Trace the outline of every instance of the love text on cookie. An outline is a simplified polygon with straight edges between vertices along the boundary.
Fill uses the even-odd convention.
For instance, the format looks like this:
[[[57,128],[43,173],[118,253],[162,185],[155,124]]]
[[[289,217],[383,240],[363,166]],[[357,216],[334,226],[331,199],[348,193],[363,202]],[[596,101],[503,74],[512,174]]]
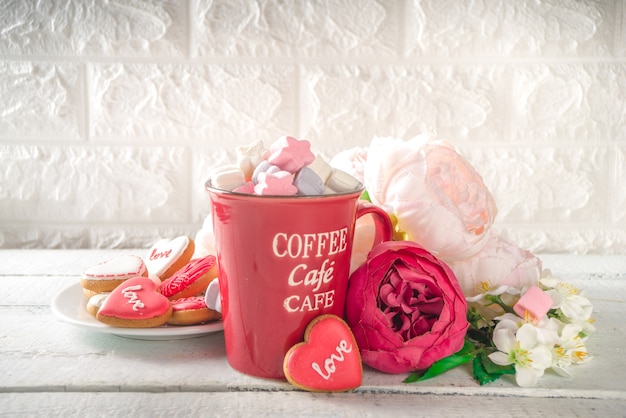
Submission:
[[[319,374],[324,380],[328,380],[337,369],[336,362],[343,362],[345,358],[343,353],[350,353],[352,350],[352,346],[342,339],[335,348],[336,353],[331,353],[329,357],[325,359],[323,365],[324,371],[317,362],[312,362],[311,366],[313,370]]]

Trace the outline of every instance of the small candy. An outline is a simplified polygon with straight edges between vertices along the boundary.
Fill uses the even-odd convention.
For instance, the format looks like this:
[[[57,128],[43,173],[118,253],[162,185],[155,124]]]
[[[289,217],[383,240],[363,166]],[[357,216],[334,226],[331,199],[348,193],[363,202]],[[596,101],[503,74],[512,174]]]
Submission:
[[[245,180],[244,175],[238,167],[232,166],[226,166],[221,168],[215,172],[211,176],[211,182],[212,186],[219,189],[228,190],[232,190],[244,184]]]
[[[244,175],[246,180],[250,180],[256,167],[270,156],[270,151],[266,149],[262,141],[258,140],[246,146],[240,146],[236,148],[236,152],[240,169]]]
[[[526,318],[527,313],[532,316],[533,320],[537,321],[544,317],[551,307],[553,303],[551,297],[537,286],[532,286],[525,292],[514,306],[513,309],[521,318]]]
[[[331,175],[326,182],[327,188],[339,193],[343,192],[352,191],[359,187],[360,182],[352,176],[345,172],[337,169],[334,169]]]
[[[298,195],[320,195],[325,191],[325,186],[323,181],[314,171],[307,167],[302,167],[297,173],[295,177],[293,182],[294,186],[298,189]]]
[[[258,175],[263,172],[270,174],[277,173],[275,172],[281,171],[279,167],[276,166],[269,163],[269,162],[265,160],[260,163],[257,166],[254,171],[251,179],[254,184],[258,183]]]
[[[333,171],[333,169],[323,158],[318,155],[312,163],[307,166],[308,168],[312,170],[322,179],[323,183],[325,183],[331,175]]]
[[[260,173],[258,177],[258,183],[254,188],[255,194],[262,195],[295,195],[298,190],[293,184],[293,178],[290,172],[284,171],[280,171],[276,173]]]
[[[255,183],[251,182],[253,181],[249,181],[247,182],[241,186],[237,187],[231,191],[238,193],[247,194],[253,194],[254,192]]]
[[[208,308],[216,311],[221,313],[222,309],[221,304],[219,284],[218,280],[213,280],[209,285],[205,293],[205,301]]]
[[[270,147],[272,154],[268,157],[268,161],[272,164],[278,166],[282,170],[292,173],[296,173],[301,168],[313,162],[316,156],[310,151],[310,143],[305,140],[298,140],[289,136],[283,136],[274,142]]]

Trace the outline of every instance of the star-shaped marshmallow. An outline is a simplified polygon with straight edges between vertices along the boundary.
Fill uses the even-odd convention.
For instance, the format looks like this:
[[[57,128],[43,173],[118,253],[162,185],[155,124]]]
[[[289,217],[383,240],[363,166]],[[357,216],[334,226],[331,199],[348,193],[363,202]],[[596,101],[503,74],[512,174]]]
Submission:
[[[290,173],[295,173],[301,168],[311,163],[315,160],[315,156],[310,149],[310,143],[305,140],[298,140],[289,136],[283,136],[274,142],[270,147],[271,154],[268,159],[270,163],[277,166],[281,169]]]
[[[258,179],[258,184],[255,185],[254,192],[259,195],[295,195],[298,190],[293,184],[293,178],[290,172],[284,171],[280,171],[275,173],[268,173],[264,172],[259,174]]]

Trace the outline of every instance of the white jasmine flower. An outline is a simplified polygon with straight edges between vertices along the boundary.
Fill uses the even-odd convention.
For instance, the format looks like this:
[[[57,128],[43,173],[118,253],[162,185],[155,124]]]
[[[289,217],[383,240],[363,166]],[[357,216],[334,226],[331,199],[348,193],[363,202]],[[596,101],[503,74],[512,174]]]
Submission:
[[[513,364],[516,372],[515,376],[517,384],[522,387],[529,387],[534,386],[537,382],[538,378],[542,376],[547,368],[551,367],[552,359],[551,350],[545,345],[540,343],[540,334],[534,325],[527,323],[523,324],[515,333],[511,328],[511,321],[505,321],[503,326],[494,330],[493,341],[499,351],[490,354],[489,358],[495,363],[502,366]]]
[[[544,272],[544,277],[540,280],[540,284],[546,288],[545,292],[549,294],[553,301],[552,309],[557,310],[557,314],[559,319],[566,323],[577,324],[581,326],[584,333],[588,335],[594,332],[596,328],[591,324],[595,321],[592,318],[593,308],[592,304],[585,294],[572,285],[561,281],[551,276],[549,269]]]

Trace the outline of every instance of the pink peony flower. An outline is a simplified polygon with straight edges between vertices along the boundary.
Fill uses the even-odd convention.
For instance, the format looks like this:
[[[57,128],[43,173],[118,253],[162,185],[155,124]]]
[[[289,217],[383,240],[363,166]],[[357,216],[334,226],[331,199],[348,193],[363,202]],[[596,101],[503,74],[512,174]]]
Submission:
[[[408,241],[392,241],[378,244],[370,253],[366,261],[350,277],[345,316],[353,332],[364,363],[383,372],[400,373],[429,368],[435,361],[457,352],[463,345],[468,323],[466,319],[466,302],[453,272],[443,263],[416,243]]]
[[[489,234],[486,244],[478,253],[467,259],[448,263],[449,267],[453,270],[465,295],[469,297],[488,292],[501,286],[507,286],[520,289],[529,287],[538,283],[541,275],[542,267],[540,259],[528,251],[520,248],[515,244],[495,234]]]
[[[407,234],[405,239],[415,241],[439,258],[447,262],[462,260],[472,256],[482,248],[489,236],[489,232],[497,213],[495,201],[480,176],[471,165],[446,142],[436,140],[428,135],[421,135],[406,141],[393,138],[374,138],[369,148],[364,169],[364,183],[373,203],[393,212],[398,221],[397,228]]]

